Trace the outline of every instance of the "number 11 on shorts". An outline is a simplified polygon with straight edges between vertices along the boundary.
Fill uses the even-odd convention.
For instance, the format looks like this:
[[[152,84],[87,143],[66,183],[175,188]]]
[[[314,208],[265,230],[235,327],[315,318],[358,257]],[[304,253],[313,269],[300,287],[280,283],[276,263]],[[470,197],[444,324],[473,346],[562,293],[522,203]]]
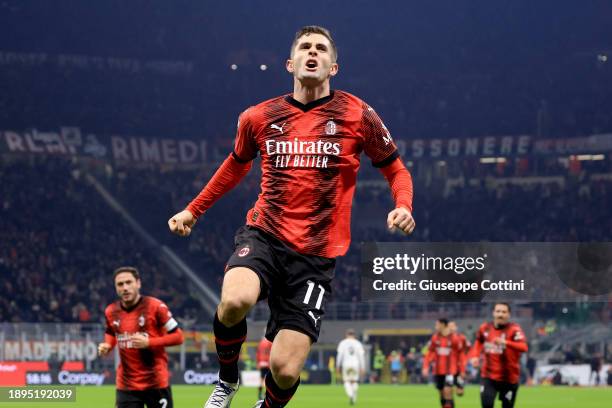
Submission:
[[[304,304],[309,304],[310,299],[315,286],[315,283],[309,280],[307,283],[308,287],[305,297],[303,301]],[[323,300],[324,292],[325,294],[325,290],[320,284],[318,285],[317,285],[320,291],[315,305],[315,309],[320,310],[321,305]]]

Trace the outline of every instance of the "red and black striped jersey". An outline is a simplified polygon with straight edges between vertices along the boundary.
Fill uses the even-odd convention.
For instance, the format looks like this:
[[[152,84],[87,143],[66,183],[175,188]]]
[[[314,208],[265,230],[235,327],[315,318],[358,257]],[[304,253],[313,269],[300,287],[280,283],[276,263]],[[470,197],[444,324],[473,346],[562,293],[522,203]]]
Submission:
[[[519,382],[520,374],[520,359],[521,353],[526,352],[528,347],[526,341],[523,331],[519,325],[515,323],[510,323],[496,328],[492,322],[482,323],[477,333],[471,353],[471,357],[478,357],[483,353],[483,360],[481,366],[481,377],[493,380],[515,384]],[[497,337],[505,340],[506,344],[502,345],[496,342]]]
[[[159,337],[176,329],[178,324],[165,304],[159,299],[148,296],[142,296],[137,304],[129,309],[125,309],[119,300],[109,305],[105,309],[106,327],[106,334],[116,337],[120,358],[120,362],[117,373],[116,382],[117,389],[124,390],[140,390],[166,388],[169,384],[169,377],[167,365],[168,358],[164,347],[152,347],[144,349],[132,348],[130,337],[134,334],[140,333],[151,338]]]
[[[289,95],[274,98],[246,110],[240,115],[234,149],[234,157],[241,162],[251,161],[260,153],[262,173],[261,192],[255,205],[247,214],[247,224],[263,229],[280,239],[300,253],[327,257],[331,258],[342,255],[347,251],[350,241],[350,220],[353,195],[362,151],[370,158],[374,166],[383,167],[393,162],[399,155],[389,132],[375,111],[362,100],[346,92],[334,90],[330,95],[306,105],[301,104]]]
[[[434,375],[442,375],[457,374],[457,358],[459,351],[459,339],[453,334],[446,336],[435,333],[430,340],[427,355],[426,355],[424,364],[429,365],[433,360],[434,364]]]

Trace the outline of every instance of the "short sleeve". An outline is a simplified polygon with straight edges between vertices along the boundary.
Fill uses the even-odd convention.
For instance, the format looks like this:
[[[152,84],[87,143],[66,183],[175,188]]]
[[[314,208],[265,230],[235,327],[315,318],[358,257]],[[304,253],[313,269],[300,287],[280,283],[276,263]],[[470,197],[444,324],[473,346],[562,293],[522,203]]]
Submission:
[[[245,163],[254,159],[257,155],[258,151],[254,129],[252,116],[252,108],[249,108],[242,113],[238,118],[237,129],[234,146],[234,153],[233,151],[234,158],[240,162]]]
[[[364,139],[364,151],[371,160],[374,167],[380,168],[392,163],[399,155],[398,151],[389,131],[373,108],[363,102],[362,124],[362,128]]]

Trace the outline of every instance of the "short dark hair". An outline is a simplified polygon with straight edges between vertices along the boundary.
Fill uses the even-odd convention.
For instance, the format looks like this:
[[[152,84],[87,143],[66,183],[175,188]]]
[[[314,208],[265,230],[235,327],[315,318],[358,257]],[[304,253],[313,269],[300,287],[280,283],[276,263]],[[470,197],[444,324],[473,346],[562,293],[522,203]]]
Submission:
[[[336,45],[329,30],[323,27],[315,25],[308,25],[310,26],[305,26],[296,32],[291,48],[290,53],[291,57],[293,55],[293,51],[299,40],[302,36],[313,34],[320,34],[326,37],[330,42],[333,52],[333,61],[336,61],[338,57],[338,53]]]
[[[437,321],[441,323],[446,326],[448,325],[449,321],[447,318],[439,318]]]
[[[496,302],[493,307],[493,311],[497,305],[503,305],[507,307],[509,312],[511,313],[511,307],[509,303],[503,302]]]
[[[140,280],[139,270],[135,267],[129,266],[119,266],[113,273],[113,281],[115,281],[117,275],[121,273],[127,272],[132,274],[136,280]]]

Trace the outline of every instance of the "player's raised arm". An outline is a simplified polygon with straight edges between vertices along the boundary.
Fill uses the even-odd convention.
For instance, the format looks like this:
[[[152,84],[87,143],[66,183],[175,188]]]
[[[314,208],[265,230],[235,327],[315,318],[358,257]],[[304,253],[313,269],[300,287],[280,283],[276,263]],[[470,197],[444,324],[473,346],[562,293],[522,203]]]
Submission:
[[[412,179],[410,174],[398,156],[391,164],[380,169],[387,180],[391,189],[396,208],[389,212],[387,219],[387,225],[390,230],[397,228],[406,234],[412,233],[416,225],[412,213],[412,206],[413,188]]]
[[[400,158],[399,153],[389,131],[375,111],[368,105],[364,103],[361,127],[364,135],[364,151],[372,161],[373,166],[379,168],[389,184],[395,204],[395,209],[389,212],[387,219],[387,225],[390,230],[398,229],[407,234],[411,234],[416,225],[412,214],[413,188],[412,177]]]
[[[171,232],[181,236],[188,236],[199,217],[226,193],[236,186],[249,171],[252,165],[252,160],[257,156],[257,150],[247,109],[239,118],[237,133],[233,152],[228,156],[206,185],[184,210],[176,214],[168,220],[168,225]]]

